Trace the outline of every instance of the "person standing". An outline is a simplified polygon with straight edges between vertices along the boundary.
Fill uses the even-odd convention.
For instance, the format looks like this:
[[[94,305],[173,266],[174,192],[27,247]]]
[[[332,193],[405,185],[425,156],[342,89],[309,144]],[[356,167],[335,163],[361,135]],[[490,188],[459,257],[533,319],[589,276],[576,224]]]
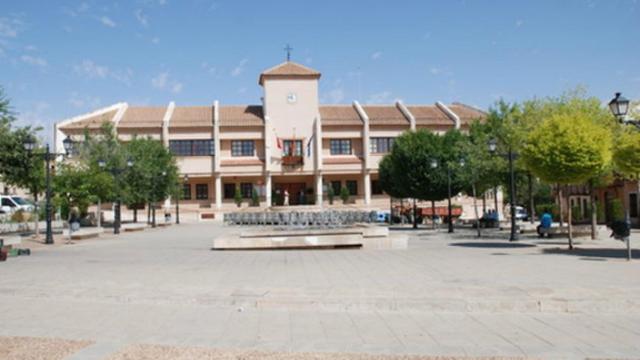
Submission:
[[[285,189],[284,192],[284,197],[283,206],[289,206],[289,194],[287,189]]]

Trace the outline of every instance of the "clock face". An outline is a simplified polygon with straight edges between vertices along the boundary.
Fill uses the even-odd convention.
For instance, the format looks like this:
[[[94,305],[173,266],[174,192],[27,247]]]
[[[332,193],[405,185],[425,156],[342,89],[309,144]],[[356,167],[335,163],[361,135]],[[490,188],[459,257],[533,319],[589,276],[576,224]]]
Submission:
[[[297,97],[295,93],[292,92],[287,95],[287,102],[290,103],[295,103],[297,101]]]

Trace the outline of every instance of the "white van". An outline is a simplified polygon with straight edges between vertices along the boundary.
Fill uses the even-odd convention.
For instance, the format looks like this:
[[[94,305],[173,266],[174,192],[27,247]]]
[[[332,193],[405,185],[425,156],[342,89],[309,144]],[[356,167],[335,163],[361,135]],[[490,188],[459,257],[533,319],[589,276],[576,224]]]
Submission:
[[[32,212],[34,209],[34,205],[25,199],[19,196],[14,196],[0,195],[0,213],[4,213],[9,214],[14,212],[18,210],[22,210],[28,212]]]

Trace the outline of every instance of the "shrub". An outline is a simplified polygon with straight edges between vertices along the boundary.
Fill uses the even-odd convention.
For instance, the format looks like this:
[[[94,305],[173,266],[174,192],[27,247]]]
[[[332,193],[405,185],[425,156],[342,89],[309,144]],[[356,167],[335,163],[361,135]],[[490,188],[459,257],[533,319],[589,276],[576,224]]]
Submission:
[[[25,211],[21,209],[16,211],[11,215],[11,221],[20,223],[25,222],[29,220],[29,213],[25,212]]]
[[[240,207],[242,203],[242,194],[240,188],[241,187],[236,187],[234,195],[234,201],[238,207]]]
[[[349,190],[345,187],[343,187],[341,188],[340,197],[344,203],[342,204],[347,204],[349,200],[350,194]]]
[[[624,208],[620,199],[612,199],[609,203],[610,208],[611,220],[614,221],[624,221],[625,217]]]
[[[334,197],[335,195],[333,187],[331,184],[328,184],[327,191],[327,195],[329,202],[329,204],[333,204]]]
[[[252,196],[251,200],[252,206],[254,206],[255,207],[260,205],[259,196],[257,190],[254,188],[252,191]]]

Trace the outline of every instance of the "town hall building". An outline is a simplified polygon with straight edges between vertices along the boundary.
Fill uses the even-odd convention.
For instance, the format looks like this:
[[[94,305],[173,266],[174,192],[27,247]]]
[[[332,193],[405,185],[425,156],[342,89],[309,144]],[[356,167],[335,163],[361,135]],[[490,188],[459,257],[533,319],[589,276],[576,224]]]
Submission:
[[[234,191],[238,186],[245,198],[250,198],[255,188],[263,207],[282,205],[285,189],[289,196],[289,204],[328,204],[327,187],[332,188],[337,198],[342,188],[348,189],[354,204],[389,209],[389,199],[383,192],[378,181],[378,165],[383,156],[390,151],[395,138],[404,132],[423,128],[436,132],[444,132],[453,128],[467,130],[471,122],[487,115],[482,111],[461,103],[405,104],[400,101],[385,105],[367,105],[354,101],[349,104],[320,104],[318,90],[321,73],[298,63],[287,61],[266,70],[259,75],[258,82],[264,92],[261,103],[250,105],[227,105],[215,100],[212,104],[199,106],[181,106],[172,102],[165,106],[137,106],[120,103],[57,123],[55,129],[57,150],[62,151],[62,140],[67,136],[81,141],[85,130],[97,132],[105,121],[112,123],[120,140],[126,142],[137,136],[146,136],[159,140],[175,154],[181,175],[189,176],[184,185],[183,203],[222,211],[234,208]]]

